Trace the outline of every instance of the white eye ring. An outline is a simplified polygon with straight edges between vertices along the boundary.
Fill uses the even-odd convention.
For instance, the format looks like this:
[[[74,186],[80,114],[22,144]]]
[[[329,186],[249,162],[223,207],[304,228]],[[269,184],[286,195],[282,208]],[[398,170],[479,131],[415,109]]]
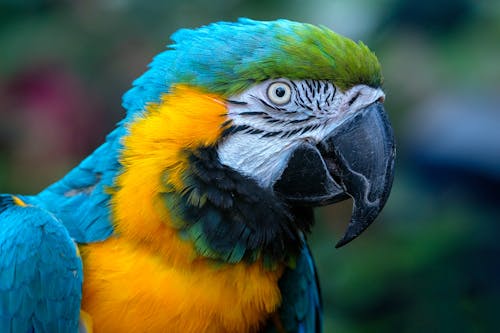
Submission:
[[[291,90],[290,86],[286,83],[281,81],[277,82],[275,82],[270,84],[267,90],[267,95],[270,101],[275,104],[278,105],[283,105],[289,102],[291,98]]]

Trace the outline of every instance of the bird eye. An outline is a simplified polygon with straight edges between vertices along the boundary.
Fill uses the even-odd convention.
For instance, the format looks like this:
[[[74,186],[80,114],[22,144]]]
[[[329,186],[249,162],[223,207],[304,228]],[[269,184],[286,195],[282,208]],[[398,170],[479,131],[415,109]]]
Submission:
[[[271,102],[277,105],[283,105],[289,102],[291,98],[291,89],[289,85],[287,83],[283,82],[275,82],[271,84],[270,84],[267,91],[268,98],[269,98]]]

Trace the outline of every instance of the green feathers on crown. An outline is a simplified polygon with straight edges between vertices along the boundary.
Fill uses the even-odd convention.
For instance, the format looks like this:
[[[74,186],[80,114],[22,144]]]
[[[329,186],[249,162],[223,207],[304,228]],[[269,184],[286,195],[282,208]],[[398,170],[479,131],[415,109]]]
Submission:
[[[236,22],[219,22],[196,29],[182,29],[173,34],[172,39],[174,43],[169,49],[155,57],[148,71],[134,82],[134,87],[124,97],[124,105],[131,115],[143,109],[145,104],[159,100],[160,95],[168,91],[173,84],[188,84],[225,97],[241,92],[253,84],[269,79],[282,77],[292,79],[322,79],[332,81],[338,88],[345,90],[357,84],[364,84],[376,87],[382,85],[382,77],[380,65],[375,55],[361,42],[357,43],[332,31],[325,27],[285,20],[269,21],[264,22],[247,19],[241,19]]]
[[[358,84],[365,84],[371,86],[380,86],[383,81],[379,62],[375,55],[361,42],[356,43],[349,39],[338,34],[323,26],[318,27],[310,24],[301,24],[293,27],[294,34],[288,35],[276,35],[283,48],[276,60],[276,74],[287,76],[293,79],[327,79],[333,81],[336,86],[344,90]]]

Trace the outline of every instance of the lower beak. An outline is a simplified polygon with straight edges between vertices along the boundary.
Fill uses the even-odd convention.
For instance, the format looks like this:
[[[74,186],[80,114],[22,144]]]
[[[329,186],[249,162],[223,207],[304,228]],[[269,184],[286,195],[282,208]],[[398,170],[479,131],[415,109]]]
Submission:
[[[319,206],[345,200],[350,196],[353,200],[352,217],[345,233],[341,240],[337,243],[336,247],[343,246],[361,234],[377,217],[387,201],[392,185],[394,169],[395,147],[393,132],[384,109],[380,102],[376,102],[359,111],[336,128],[317,146],[305,143],[298,147],[291,155],[286,168],[274,186],[275,190],[291,203],[297,205]]]

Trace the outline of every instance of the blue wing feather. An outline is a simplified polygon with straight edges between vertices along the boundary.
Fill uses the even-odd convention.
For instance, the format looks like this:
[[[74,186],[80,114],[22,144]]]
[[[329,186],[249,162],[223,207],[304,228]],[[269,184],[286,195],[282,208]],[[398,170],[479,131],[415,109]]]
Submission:
[[[23,198],[27,202],[45,209],[55,215],[65,226],[72,238],[79,243],[87,243],[104,240],[112,234],[113,228],[109,215],[110,211],[108,203],[110,198],[109,189],[113,186],[114,178],[120,169],[118,156],[122,148],[120,139],[125,133],[126,129],[121,126],[108,135],[106,142],[97,149],[64,177],[44,190],[36,196]]]
[[[279,286],[282,294],[282,303],[278,313],[280,324],[279,329],[271,320],[263,332],[273,332],[282,333],[282,331],[289,333],[317,333],[322,331],[322,303],[315,265],[309,249],[305,243],[302,250],[296,261],[294,267],[288,267],[279,282]]]
[[[82,279],[82,264],[75,245],[63,224],[51,214],[40,208],[32,206],[23,206],[16,204],[11,195],[0,195],[0,332],[77,332],[78,328],[80,308]]]

